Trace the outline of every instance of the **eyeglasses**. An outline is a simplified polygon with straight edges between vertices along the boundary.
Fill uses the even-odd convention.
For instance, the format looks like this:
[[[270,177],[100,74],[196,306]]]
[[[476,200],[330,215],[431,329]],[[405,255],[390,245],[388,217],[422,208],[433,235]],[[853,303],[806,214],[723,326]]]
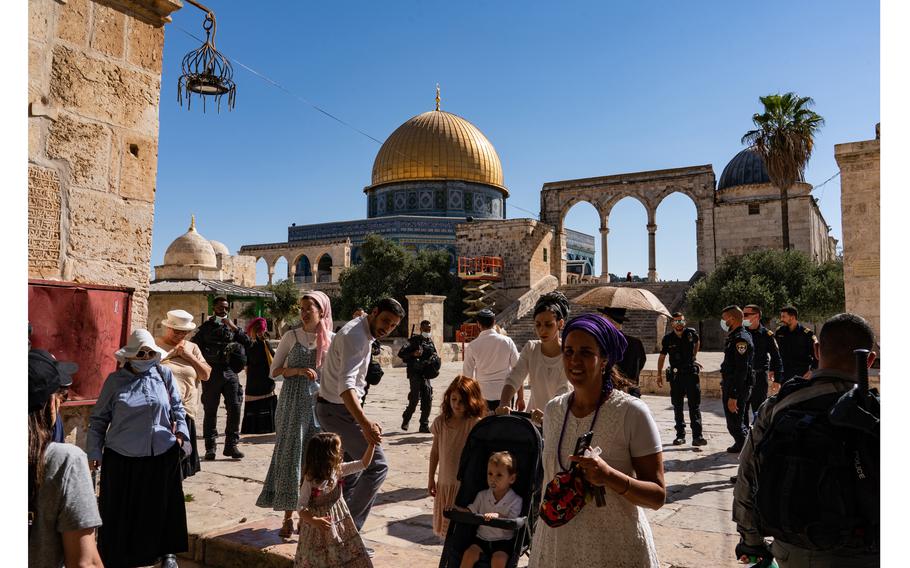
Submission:
[[[141,349],[136,352],[135,359],[147,359],[151,358],[155,355],[156,351],[149,349]]]
[[[673,320],[672,323],[674,325],[683,325],[687,322],[684,320]]]

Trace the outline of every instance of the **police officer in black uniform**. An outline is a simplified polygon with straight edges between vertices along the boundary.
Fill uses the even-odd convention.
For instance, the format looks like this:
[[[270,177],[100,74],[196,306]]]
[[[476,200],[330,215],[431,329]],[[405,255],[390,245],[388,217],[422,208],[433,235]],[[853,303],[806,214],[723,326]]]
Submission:
[[[725,342],[724,357],[721,367],[722,381],[721,385],[724,410],[728,431],[734,439],[734,444],[726,450],[730,453],[740,453],[748,434],[748,429],[745,419],[750,397],[750,385],[752,378],[752,364],[754,347],[751,334],[742,326],[743,312],[736,304],[725,308],[722,313],[722,327],[728,334]]]
[[[438,373],[439,358],[434,344],[431,338],[431,323],[427,320],[420,322],[420,334],[412,335],[407,344],[399,350],[398,355],[407,365],[407,374],[410,385],[410,390],[408,396],[408,404],[403,414],[402,430],[408,430],[409,422],[415,411],[419,398],[420,404],[420,433],[430,433],[429,422],[429,417],[432,405],[432,388],[429,380],[435,376],[434,370]]]
[[[752,304],[743,307],[744,317],[743,326],[750,332],[754,344],[753,367],[753,383],[751,397],[752,423],[754,421],[760,406],[768,396],[768,376],[778,384],[784,376],[782,363],[775,337],[774,332],[764,327],[761,322],[762,312],[759,306]]]
[[[814,346],[818,342],[814,331],[801,325],[798,321],[798,310],[792,306],[786,306],[780,310],[780,320],[782,325],[776,330],[775,334],[783,364],[784,375],[778,382],[782,384],[795,376],[804,377],[809,371],[818,368],[818,363],[814,351]]]
[[[230,344],[238,344],[245,349],[251,348],[252,343],[248,336],[232,322],[228,314],[229,302],[225,297],[218,297],[213,300],[213,315],[200,325],[192,341],[198,345],[206,361],[212,368],[209,379],[203,382],[201,398],[204,410],[203,430],[206,452],[203,459],[210,461],[215,459],[217,430],[216,425],[218,408],[223,395],[227,416],[224,455],[238,460],[245,455],[238,449],[240,420],[243,392],[237,373],[232,368],[227,353]]]
[[[674,446],[685,444],[685,427],[683,405],[684,399],[688,398],[689,415],[693,437],[692,444],[696,446],[706,445],[707,441],[703,438],[700,405],[701,394],[700,390],[699,371],[695,358],[700,346],[700,337],[694,328],[687,327],[684,315],[680,312],[674,312],[671,321],[672,330],[662,338],[662,345],[658,362],[657,382],[659,387],[663,387],[663,370],[666,357],[669,355],[670,365],[666,372],[667,379],[670,383],[671,399],[674,410],[676,437],[673,442]]]

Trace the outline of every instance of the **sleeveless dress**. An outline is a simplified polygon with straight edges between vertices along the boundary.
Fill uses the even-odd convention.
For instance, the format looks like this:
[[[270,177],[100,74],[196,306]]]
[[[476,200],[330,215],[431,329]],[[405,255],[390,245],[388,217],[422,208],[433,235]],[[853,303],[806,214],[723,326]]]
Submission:
[[[439,459],[437,472],[436,495],[434,499],[433,520],[433,530],[436,535],[442,538],[446,537],[449,521],[443,515],[443,511],[454,504],[460,485],[457,476],[460,458],[470,431],[481,419],[477,417],[454,420],[449,425],[443,414],[438,414],[431,427],[431,432],[438,447]]]
[[[651,530],[644,510],[608,488],[605,492],[606,505],[598,508],[593,501],[587,503],[577,516],[561,527],[553,528],[542,522],[535,524],[529,568],[547,568],[555,566],[601,566],[637,568],[658,568],[659,564]],[[601,447],[601,458],[614,468],[628,475],[634,475],[632,456],[640,457],[660,452],[662,447],[656,425],[645,403],[621,391],[614,390],[609,398],[604,402],[594,426],[591,447]],[[577,439],[591,428],[593,414],[577,419],[568,409],[569,393],[551,399],[544,410],[544,483],[548,483],[560,469],[557,458],[557,449],[567,467]],[[561,449],[557,448],[562,425],[568,411]]]
[[[373,565],[368,555],[364,544],[342,495],[341,485],[336,478],[317,486],[306,480],[302,485],[302,491],[309,492],[309,499],[301,499],[300,507],[305,508],[316,517],[330,517],[332,526],[328,531],[313,527],[307,523],[301,523],[299,539],[294,562],[295,568],[372,568]],[[364,469],[361,461],[342,463],[341,476],[353,474]]]
[[[318,391],[318,383],[301,376],[285,377],[278,399],[276,418],[276,440],[271,461],[262,491],[256,502],[256,506],[281,511],[296,511],[298,501],[301,471],[306,446],[310,440],[320,429],[315,413],[316,396]],[[295,331],[295,343],[288,355],[285,366],[291,368],[316,368],[316,348],[310,349],[300,343]]]

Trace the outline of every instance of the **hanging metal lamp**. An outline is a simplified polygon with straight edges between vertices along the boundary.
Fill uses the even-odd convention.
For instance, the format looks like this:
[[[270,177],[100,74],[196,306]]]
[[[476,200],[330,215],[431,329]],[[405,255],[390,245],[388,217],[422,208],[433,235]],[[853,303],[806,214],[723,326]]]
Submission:
[[[182,74],[178,80],[178,104],[182,105],[185,95],[188,111],[190,108],[192,95],[197,93],[202,99],[205,113],[206,97],[214,97],[219,113],[222,96],[227,95],[227,106],[230,111],[235,106],[236,86],[233,80],[233,69],[227,58],[217,51],[215,44],[215,37],[217,29],[215,14],[208,8],[193,0],[185,0],[206,13],[203,29],[206,33],[206,41],[197,49],[186,54],[182,62]]]

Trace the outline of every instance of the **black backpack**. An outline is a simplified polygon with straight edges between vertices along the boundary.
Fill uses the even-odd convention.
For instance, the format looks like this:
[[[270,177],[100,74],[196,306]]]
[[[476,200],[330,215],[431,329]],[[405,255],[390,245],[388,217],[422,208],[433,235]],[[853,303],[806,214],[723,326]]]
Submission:
[[[831,388],[827,393],[783,407],[773,415],[771,424],[755,450],[758,473],[753,491],[759,527],[762,534],[807,550],[831,550],[842,546],[857,547],[877,545],[879,535],[879,512],[880,460],[879,437],[875,434],[832,423],[830,412],[840,399],[845,399],[844,391]],[[782,388],[782,400],[812,386],[812,382],[800,380]],[[877,418],[879,413],[877,393],[871,391],[869,396],[873,398],[872,412]]]

